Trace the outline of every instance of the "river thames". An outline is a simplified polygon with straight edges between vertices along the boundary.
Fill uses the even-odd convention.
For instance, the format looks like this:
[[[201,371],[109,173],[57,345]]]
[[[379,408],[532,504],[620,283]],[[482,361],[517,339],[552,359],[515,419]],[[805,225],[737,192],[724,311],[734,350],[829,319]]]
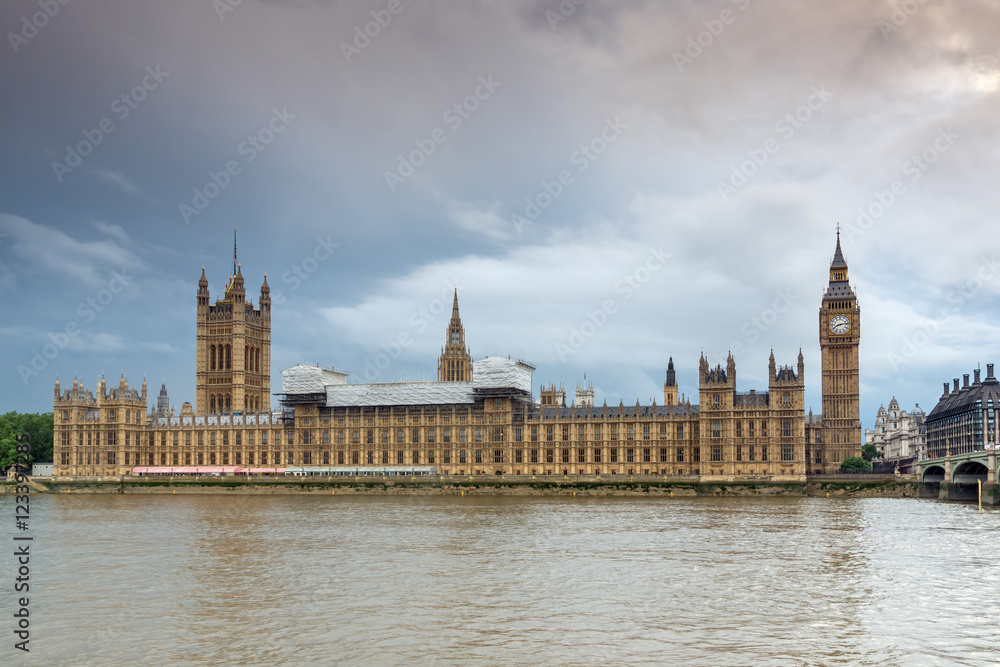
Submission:
[[[395,496],[32,495],[31,502],[31,653],[13,650],[14,549],[4,549],[2,607],[7,626],[0,662],[6,665],[237,664],[273,665],[380,664],[535,664],[834,665],[995,664],[1000,658],[1000,510],[914,499],[725,498],[676,499]],[[13,544],[13,496],[1,497],[7,544]]]

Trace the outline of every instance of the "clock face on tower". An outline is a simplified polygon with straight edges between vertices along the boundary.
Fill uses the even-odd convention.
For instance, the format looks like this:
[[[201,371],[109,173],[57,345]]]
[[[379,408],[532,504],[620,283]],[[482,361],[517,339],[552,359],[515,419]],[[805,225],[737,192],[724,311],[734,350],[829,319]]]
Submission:
[[[851,323],[850,319],[845,315],[838,315],[830,319],[829,327],[831,332],[835,334],[842,335],[847,333],[850,331]]]

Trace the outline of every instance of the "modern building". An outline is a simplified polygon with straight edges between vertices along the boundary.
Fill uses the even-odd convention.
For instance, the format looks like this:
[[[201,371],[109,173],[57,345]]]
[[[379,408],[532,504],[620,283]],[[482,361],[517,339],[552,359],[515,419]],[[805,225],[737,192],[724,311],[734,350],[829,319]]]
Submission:
[[[932,458],[996,448],[1000,440],[996,412],[1000,405],[1000,383],[994,375],[994,363],[987,365],[987,377],[981,381],[979,368],[973,371],[974,381],[970,384],[970,374],[964,374],[961,387],[958,378],[953,378],[953,387],[949,389],[949,383],[944,382],[944,391],[937,404],[926,416],[927,457]]]
[[[473,362],[468,350],[456,293],[438,366],[438,381],[348,384],[346,372],[314,365],[298,365],[282,371],[281,409],[269,410],[270,298],[265,276],[257,309],[246,299],[240,266],[235,267],[222,299],[211,305],[204,268],[197,292],[196,406],[185,403],[178,413],[159,402],[155,414],[147,414],[147,383],[137,390],[122,375],[116,388],[109,389],[101,376],[94,394],[77,381],[63,393],[57,378],[54,396],[56,476],[126,475],[135,467],[206,466],[434,466],[441,474],[680,475],[716,478],[769,477],[796,479],[837,469],[844,457],[860,455],[861,437],[858,410],[858,345],[860,338],[860,311],[849,283],[838,234],[837,244],[819,314],[824,416],[806,416],[804,405],[805,368],[801,349],[795,365],[777,365],[773,350],[769,358],[767,388],[738,389],[734,357],[712,369],[703,354],[698,363],[698,404],[679,394],[673,359],[668,362],[662,405],[595,405],[592,384],[578,385],[574,402],[567,407],[564,386],[542,388],[537,402],[533,395],[533,366],[517,359],[490,357]]]
[[[42,476],[49,477],[53,474],[53,463],[32,463],[30,475],[36,477]]]

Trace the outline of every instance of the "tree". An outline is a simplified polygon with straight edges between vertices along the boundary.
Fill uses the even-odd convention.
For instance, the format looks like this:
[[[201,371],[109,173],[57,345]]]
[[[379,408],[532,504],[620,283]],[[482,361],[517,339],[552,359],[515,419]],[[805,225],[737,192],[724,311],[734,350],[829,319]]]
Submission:
[[[28,435],[31,448],[31,462],[51,462],[53,455],[53,413],[25,414],[13,412],[0,415],[0,471],[5,471],[18,459],[16,450],[19,435],[24,432]]]
[[[15,462],[17,454],[16,449],[21,422],[20,415],[14,411],[0,416],[0,472],[5,471]]]
[[[871,463],[862,457],[847,457],[842,463],[840,467],[840,471],[857,472],[871,471],[872,467]]]
[[[874,444],[865,444],[862,449],[862,456],[865,460],[870,462],[876,458],[882,458],[882,455]]]

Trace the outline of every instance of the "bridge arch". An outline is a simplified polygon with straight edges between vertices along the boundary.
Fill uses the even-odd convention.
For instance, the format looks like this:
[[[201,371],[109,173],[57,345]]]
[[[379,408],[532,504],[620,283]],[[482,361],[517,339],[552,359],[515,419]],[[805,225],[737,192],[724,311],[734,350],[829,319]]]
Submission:
[[[970,460],[962,463],[954,469],[952,482],[957,483],[970,483],[974,484],[979,480],[986,483],[988,470],[987,466],[980,462],[974,460]]]
[[[923,472],[922,481],[925,482],[941,482],[945,481],[945,470],[943,466],[937,465],[926,466]]]

